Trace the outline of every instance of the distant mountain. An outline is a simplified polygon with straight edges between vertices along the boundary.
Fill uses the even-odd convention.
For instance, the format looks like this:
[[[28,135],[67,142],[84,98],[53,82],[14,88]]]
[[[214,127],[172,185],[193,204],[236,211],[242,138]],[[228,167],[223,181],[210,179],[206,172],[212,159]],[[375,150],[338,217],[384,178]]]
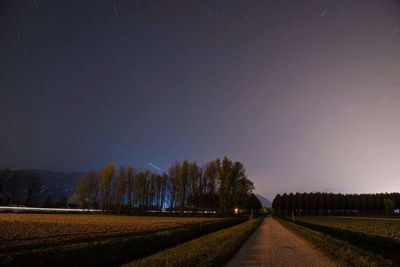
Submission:
[[[258,194],[255,194],[262,204],[263,207],[270,207],[272,206],[272,202],[268,199]]]
[[[73,194],[76,186],[79,180],[86,172],[73,172],[69,173],[48,171],[46,170],[40,170],[33,169],[29,170],[20,170],[16,172],[22,176],[27,175],[31,175],[40,177],[41,187],[41,193],[48,195],[54,200],[58,200],[67,198]]]

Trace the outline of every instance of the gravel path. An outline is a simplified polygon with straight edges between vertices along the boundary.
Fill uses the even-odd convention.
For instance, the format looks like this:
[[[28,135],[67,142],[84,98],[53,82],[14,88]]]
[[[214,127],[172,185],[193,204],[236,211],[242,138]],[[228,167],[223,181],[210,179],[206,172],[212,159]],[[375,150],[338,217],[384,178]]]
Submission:
[[[227,267],[262,266],[339,266],[320,252],[313,248],[311,244],[292,233],[285,228],[274,219],[268,216],[259,227],[250,237],[235,256],[228,262]]]

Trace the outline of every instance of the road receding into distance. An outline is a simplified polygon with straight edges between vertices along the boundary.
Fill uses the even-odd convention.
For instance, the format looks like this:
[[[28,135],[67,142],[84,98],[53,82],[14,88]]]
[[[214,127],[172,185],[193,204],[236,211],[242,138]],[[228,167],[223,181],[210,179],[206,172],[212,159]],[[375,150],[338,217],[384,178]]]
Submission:
[[[339,266],[322,253],[313,248],[311,244],[297,236],[293,233],[286,229],[277,221],[271,217],[267,217],[254,233],[249,238],[234,257],[228,262],[227,267],[262,266]]]

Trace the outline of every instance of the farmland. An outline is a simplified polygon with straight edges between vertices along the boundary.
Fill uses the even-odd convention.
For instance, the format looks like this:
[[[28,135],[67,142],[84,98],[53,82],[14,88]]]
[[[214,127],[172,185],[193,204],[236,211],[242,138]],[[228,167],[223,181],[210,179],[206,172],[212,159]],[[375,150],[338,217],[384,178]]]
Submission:
[[[262,221],[263,218],[259,217],[255,219],[214,233],[212,233],[204,236],[182,244],[167,250],[162,251],[139,260],[128,263],[123,267],[136,267],[145,266],[147,267],[166,266],[223,266],[226,261],[234,254],[249,235],[251,233],[255,230]]]
[[[278,220],[284,227],[313,244],[314,246],[322,251],[332,259],[336,261],[341,265],[346,266],[394,266],[392,261],[381,256],[362,249],[358,245],[353,245],[345,241],[335,238],[331,236],[291,222],[289,221],[278,218]]]
[[[299,216],[295,218],[296,224],[291,223],[292,219],[288,218],[280,221],[284,226],[310,241],[330,255],[335,259],[347,265],[366,266],[396,266],[400,264],[400,255],[399,251],[400,243],[400,219],[380,217],[356,217],[322,216]]]
[[[400,219],[388,218],[376,218],[354,217],[344,217],[313,216],[308,217],[299,217],[295,219],[300,221],[315,224],[351,231],[361,233],[393,239],[400,241]]]
[[[115,265],[168,248],[175,246],[206,234],[236,225],[244,221],[244,218],[216,218],[182,217],[130,216],[67,214],[0,214],[0,230],[2,234],[0,238],[0,266],[31,266],[35,265],[64,266],[92,266]]]
[[[0,237],[0,250],[10,246],[14,247],[30,245],[57,243],[65,241],[76,241],[89,238],[92,239],[97,238],[156,231],[201,222],[215,221],[217,219],[211,218],[153,217],[149,216],[145,217],[134,216],[91,215],[69,214],[24,214],[0,213],[0,231],[2,234]]]

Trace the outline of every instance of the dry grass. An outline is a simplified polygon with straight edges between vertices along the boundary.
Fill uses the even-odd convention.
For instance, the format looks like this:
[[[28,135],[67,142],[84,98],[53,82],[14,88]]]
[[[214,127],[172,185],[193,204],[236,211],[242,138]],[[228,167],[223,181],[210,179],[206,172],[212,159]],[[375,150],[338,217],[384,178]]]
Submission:
[[[183,226],[184,225],[221,219],[206,218],[159,217],[96,215],[66,214],[22,214],[0,213],[0,249],[11,247],[15,248],[19,246],[43,245],[47,245],[55,242],[72,241],[131,234],[155,231]]]
[[[123,265],[123,267],[152,267],[163,266],[168,267],[181,266],[185,266],[189,267],[194,266],[223,266],[235,252],[239,249],[241,245],[247,238],[259,225],[262,221],[263,218],[260,217],[253,220],[225,229],[203,236],[175,247]]]
[[[320,225],[357,232],[363,233],[371,235],[394,239],[395,240],[400,241],[400,219],[386,218],[379,218],[357,217],[337,217],[312,216],[308,217],[300,217],[296,218],[297,220]]]
[[[392,266],[395,264],[389,259],[385,259],[380,255],[376,255],[368,251],[363,250],[357,246],[351,244],[314,230],[295,224],[283,219],[276,218],[284,227],[310,242],[315,246],[320,249],[328,256],[335,261],[339,262],[342,266],[366,266],[373,267]]]

